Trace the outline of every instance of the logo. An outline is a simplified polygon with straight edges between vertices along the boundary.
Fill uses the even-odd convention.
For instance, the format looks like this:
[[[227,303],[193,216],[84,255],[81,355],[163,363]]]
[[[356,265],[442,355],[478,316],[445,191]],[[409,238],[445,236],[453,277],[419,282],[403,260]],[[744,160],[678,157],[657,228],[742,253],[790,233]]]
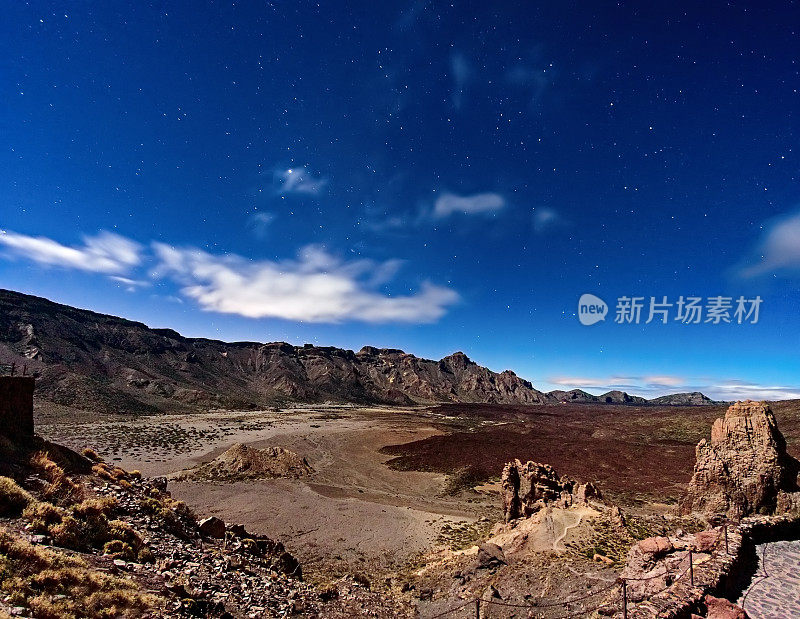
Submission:
[[[604,320],[608,312],[608,306],[603,300],[596,296],[591,294],[584,294],[579,298],[578,317],[582,325],[588,326]]]

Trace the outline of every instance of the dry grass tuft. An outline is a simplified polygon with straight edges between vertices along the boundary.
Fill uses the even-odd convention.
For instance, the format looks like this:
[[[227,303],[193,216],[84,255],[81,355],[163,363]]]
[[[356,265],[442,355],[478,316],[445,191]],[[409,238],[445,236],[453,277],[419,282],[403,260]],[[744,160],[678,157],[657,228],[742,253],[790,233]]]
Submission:
[[[84,561],[52,550],[34,546],[0,528],[0,589],[7,594],[9,603],[29,608],[31,614],[40,619],[104,619],[112,617],[138,617],[160,603],[160,599],[152,595],[139,593],[135,582],[102,573],[92,568]]]
[[[83,456],[91,460],[96,463],[102,462],[103,460],[101,456],[93,449],[89,448],[85,448],[81,452]]]
[[[63,505],[70,505],[80,501],[85,497],[85,491],[83,487],[70,479],[62,468],[50,458],[48,453],[40,451],[32,456],[30,462],[32,468],[46,479],[50,483],[44,492],[45,498]]]

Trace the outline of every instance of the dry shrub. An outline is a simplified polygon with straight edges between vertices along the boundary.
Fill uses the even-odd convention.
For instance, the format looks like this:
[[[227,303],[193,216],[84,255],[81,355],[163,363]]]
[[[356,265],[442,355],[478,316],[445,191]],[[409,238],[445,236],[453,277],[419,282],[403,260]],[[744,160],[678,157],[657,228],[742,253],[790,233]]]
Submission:
[[[32,468],[43,476],[49,483],[43,494],[49,500],[65,505],[69,505],[81,501],[85,495],[84,488],[70,479],[59,465],[50,458],[47,452],[39,451],[32,456],[30,462]]]
[[[92,466],[92,472],[98,476],[104,479],[111,481],[113,480],[111,473],[107,464],[102,462]]]
[[[128,561],[133,561],[137,559],[137,554],[131,546],[131,545],[119,539],[114,539],[104,544],[103,550],[104,554],[109,555],[114,558],[122,559]]]
[[[34,500],[32,496],[22,488],[12,479],[8,477],[0,476],[0,515],[15,517],[20,515],[30,502]]]
[[[91,460],[96,463],[102,462],[102,458],[94,449],[90,448],[86,448],[81,451],[83,456]]]
[[[22,517],[30,522],[32,529],[38,533],[49,533],[49,529],[53,526],[60,523],[66,515],[66,510],[46,502],[31,501],[22,513]]]
[[[128,523],[121,520],[114,520],[109,522],[108,535],[112,540],[119,540],[131,546],[134,550],[138,551],[142,545],[142,540],[140,536]]]
[[[85,529],[80,522],[70,515],[66,515],[60,522],[49,527],[48,531],[55,545],[66,548],[78,550],[84,548],[87,542],[87,537]]]
[[[142,479],[142,475],[140,471],[135,469],[128,473],[129,477],[133,479],[138,479],[136,480]]]

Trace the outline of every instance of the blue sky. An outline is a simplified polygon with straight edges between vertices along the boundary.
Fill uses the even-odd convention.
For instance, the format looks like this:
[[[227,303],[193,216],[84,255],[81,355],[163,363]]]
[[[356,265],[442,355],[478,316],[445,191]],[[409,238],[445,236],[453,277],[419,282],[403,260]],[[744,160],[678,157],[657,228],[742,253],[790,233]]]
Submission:
[[[484,7],[412,3],[209,3],[57,4],[9,3],[0,33],[0,286],[197,335],[232,340],[308,342],[358,349],[365,344],[401,348],[432,359],[460,350],[495,370],[510,368],[542,389],[582,387],[597,393],[616,386],[644,396],[697,388],[714,397],[800,397],[800,291],[800,200],[798,195],[799,17],[796,5],[670,3],[665,6],[506,2]],[[676,301],[681,296],[763,298],[758,323],[723,323],[615,324],[616,299],[627,295]],[[610,305],[607,320],[583,327],[576,316],[579,296],[594,293]]]

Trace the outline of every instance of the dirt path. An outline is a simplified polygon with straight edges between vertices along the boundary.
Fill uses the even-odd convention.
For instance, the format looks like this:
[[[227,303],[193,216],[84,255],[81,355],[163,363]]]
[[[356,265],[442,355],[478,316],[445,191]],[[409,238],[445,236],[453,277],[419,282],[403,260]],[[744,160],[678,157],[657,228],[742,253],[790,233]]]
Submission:
[[[579,512],[575,514],[576,518],[575,523],[568,525],[566,523],[566,518],[569,512],[565,512],[564,527],[560,536],[553,541],[553,550],[557,552],[562,552],[566,550],[562,543],[570,530],[579,526],[583,517],[583,513]]]

